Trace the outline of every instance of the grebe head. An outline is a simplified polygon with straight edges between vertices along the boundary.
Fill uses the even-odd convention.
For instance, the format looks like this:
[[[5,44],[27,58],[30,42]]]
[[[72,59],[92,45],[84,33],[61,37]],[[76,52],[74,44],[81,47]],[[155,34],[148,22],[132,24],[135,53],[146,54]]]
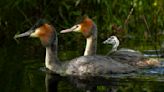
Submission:
[[[104,44],[108,44],[117,45],[118,46],[119,45],[119,41],[117,37],[116,36],[112,36],[110,37],[102,43]]]
[[[55,34],[54,27],[49,24],[48,23],[46,20],[42,19],[38,20],[40,21],[36,21],[38,22],[26,32],[21,34],[15,35],[14,38],[18,38],[27,36],[32,37],[39,38],[40,39],[43,46],[47,46],[52,44],[52,40],[53,41],[55,36],[57,36]]]
[[[76,32],[81,32],[84,36],[85,37],[87,38],[91,36],[92,34],[93,36],[93,31],[97,30],[96,25],[94,23],[88,16],[84,16],[81,22],[68,29],[62,30],[60,33]]]
[[[114,49],[115,48],[116,48],[116,50],[119,45],[119,41],[117,37],[116,36],[112,36],[110,37],[102,43],[105,44],[112,44]]]

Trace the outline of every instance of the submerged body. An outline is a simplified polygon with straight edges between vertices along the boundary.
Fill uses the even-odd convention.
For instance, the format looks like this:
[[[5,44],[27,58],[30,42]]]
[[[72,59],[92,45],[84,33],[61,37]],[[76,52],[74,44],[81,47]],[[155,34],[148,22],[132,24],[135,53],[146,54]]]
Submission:
[[[131,66],[127,64],[123,64],[114,60],[109,57],[96,55],[78,57],[69,61],[65,62],[60,62],[60,61],[57,56],[57,35],[55,30],[53,26],[44,21],[39,21],[28,31],[26,32],[15,36],[15,38],[23,37],[25,36],[36,37],[40,39],[42,44],[46,49],[45,66],[50,70],[54,72],[62,75],[64,74],[68,75],[85,76],[100,76],[108,74],[119,73],[125,73],[132,72],[137,70],[137,68],[131,67]]]

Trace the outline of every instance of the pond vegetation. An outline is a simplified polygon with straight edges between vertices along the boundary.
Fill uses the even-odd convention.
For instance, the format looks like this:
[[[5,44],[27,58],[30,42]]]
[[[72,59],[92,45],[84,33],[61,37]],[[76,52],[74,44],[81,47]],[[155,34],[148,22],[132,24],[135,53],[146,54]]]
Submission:
[[[24,32],[30,28],[35,22],[41,18],[44,18],[50,21],[55,27],[58,33],[63,29],[68,28],[78,22],[83,15],[87,15],[92,18],[97,25],[98,29],[98,54],[104,55],[110,50],[110,46],[104,45],[101,43],[111,35],[117,35],[121,41],[121,47],[129,48],[141,51],[148,50],[160,50],[162,44],[164,40],[164,22],[164,0],[129,0],[125,1],[115,0],[54,0],[7,0],[0,0],[0,57],[0,76],[1,74],[0,83],[0,88],[2,92],[45,92],[46,88],[45,83],[45,73],[44,73],[38,69],[44,66],[44,49],[40,44],[39,40],[35,39],[28,39],[24,38],[17,41],[16,42],[13,38],[16,33],[20,33]],[[85,40],[81,34],[73,34],[66,34],[64,35],[58,34],[59,40],[59,57],[63,60],[68,60],[82,55],[85,47]],[[132,79],[133,80],[123,81],[122,80],[115,82],[122,85],[118,86],[113,86],[117,88],[117,92],[163,92],[164,83],[162,78],[160,81],[153,81],[155,80],[146,81],[139,79],[138,80]],[[82,92],[84,91],[73,87],[73,85],[70,85],[66,79],[59,81],[58,88],[58,92],[63,92],[67,89],[67,92]],[[106,92],[107,90],[111,90],[111,86],[98,85],[92,88],[100,92]],[[164,76],[162,75],[158,75],[157,78]]]

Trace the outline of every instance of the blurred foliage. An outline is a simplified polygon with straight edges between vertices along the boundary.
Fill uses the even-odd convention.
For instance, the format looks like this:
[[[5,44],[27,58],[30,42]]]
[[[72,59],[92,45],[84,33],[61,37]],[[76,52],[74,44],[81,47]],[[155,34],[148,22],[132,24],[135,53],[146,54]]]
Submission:
[[[43,81],[44,77],[43,75],[39,78],[40,74],[35,73],[28,71],[32,68],[27,66],[29,64],[40,66],[38,63],[44,62],[44,50],[41,46],[39,40],[22,38],[17,42],[13,38],[16,33],[20,33],[25,31],[29,29],[39,18],[44,18],[50,21],[55,27],[58,33],[61,30],[72,26],[79,21],[82,16],[86,14],[91,18],[92,18],[97,25],[98,29],[98,53],[106,54],[109,47],[105,45],[101,44],[103,40],[107,39],[110,35],[117,35],[121,41],[121,46],[124,47],[140,50],[149,49],[159,49],[161,44],[163,40],[164,28],[164,0],[4,0],[0,0],[0,53],[1,57],[0,60],[1,86],[1,92],[8,92],[16,90],[27,92],[38,91],[40,92],[45,91],[43,87],[44,85]],[[59,42],[59,56],[64,60],[71,59],[77,56],[83,55],[83,53],[85,46],[85,39],[81,34],[73,33],[67,34],[58,34]],[[152,86],[148,84],[145,86],[141,84],[134,86],[135,85],[125,88],[128,90],[126,92],[134,92],[134,90],[142,90],[143,86],[148,89],[150,89],[146,87],[152,87],[152,89],[159,90],[158,92],[163,92],[162,87],[159,88],[157,84],[161,83],[157,83]],[[61,87],[64,86],[69,88],[71,86],[61,82],[59,86]],[[108,89],[100,85],[97,89],[101,91]],[[39,59],[38,62],[28,61],[24,61],[25,59],[32,60],[35,58]],[[145,91],[148,92],[154,92],[152,91]],[[16,44],[18,43],[24,43],[22,44]],[[30,75],[34,73],[36,75]],[[63,88],[58,90],[64,90]],[[120,92],[124,92],[126,91],[118,91]],[[72,55],[72,50],[74,52]],[[42,84],[40,88],[40,84]]]
[[[55,27],[58,32],[62,29],[72,27],[85,13],[94,20],[97,25],[98,29],[98,53],[106,53],[106,50],[101,50],[100,47],[109,48],[102,45],[102,41],[106,39],[111,35],[117,35],[122,42],[121,45],[124,47],[141,50],[146,49],[155,49],[159,48],[161,43],[163,39],[162,34],[163,36],[164,22],[163,24],[164,18],[164,0],[129,0],[125,1],[115,0],[61,0],[7,0],[0,0],[0,7],[1,5],[0,12],[0,47],[15,45],[15,41],[13,40],[13,36],[17,33],[23,32],[27,30],[40,18],[44,18],[50,21]],[[59,51],[65,51],[78,50],[77,55],[82,55],[85,47],[85,40],[81,34],[75,34],[61,34],[57,37],[59,37]],[[28,47],[32,44],[31,40],[24,40],[24,39],[20,41],[26,41],[29,45]],[[33,48],[39,48],[39,44],[33,46]],[[27,48],[25,49],[30,50],[31,48]],[[39,43],[37,40],[35,43]]]

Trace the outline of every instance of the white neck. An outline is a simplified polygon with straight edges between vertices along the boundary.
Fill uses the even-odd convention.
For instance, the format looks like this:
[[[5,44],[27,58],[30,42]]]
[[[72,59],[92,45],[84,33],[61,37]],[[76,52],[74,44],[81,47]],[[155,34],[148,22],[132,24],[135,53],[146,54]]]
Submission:
[[[108,55],[116,51],[117,51],[117,47],[114,47],[113,45],[112,49],[106,54]]]
[[[119,41],[116,36],[113,42],[115,42],[111,45],[113,45],[111,52],[113,52],[117,51],[117,49],[119,45]]]
[[[113,46],[112,50],[109,52],[113,52],[117,51],[117,47],[115,47]]]
[[[113,44],[112,51],[117,51],[118,45],[115,44],[114,46]]]
[[[61,68],[61,65],[57,57],[57,51],[56,47],[52,45],[53,46],[46,47],[46,51],[45,64],[46,68],[47,68],[52,71],[57,72],[59,72]]]
[[[84,54],[84,56],[91,55],[95,55],[97,50],[97,28],[96,24],[93,24],[93,26],[91,30],[93,30],[90,32],[92,32],[91,36],[90,36],[86,39],[87,43],[86,41],[86,46]]]
[[[87,41],[85,50],[84,55],[84,56],[91,55],[95,55],[96,54],[97,40],[96,38],[98,37],[91,36],[86,39]]]

